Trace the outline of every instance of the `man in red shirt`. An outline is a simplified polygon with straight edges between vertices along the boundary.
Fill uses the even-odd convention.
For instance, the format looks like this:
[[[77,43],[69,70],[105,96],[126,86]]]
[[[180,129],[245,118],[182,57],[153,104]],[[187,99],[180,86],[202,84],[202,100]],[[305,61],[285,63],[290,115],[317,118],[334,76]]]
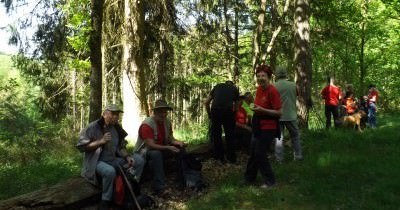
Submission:
[[[372,84],[370,85],[369,86],[369,93],[367,102],[368,106],[368,123],[371,128],[376,128],[377,125],[376,120],[376,112],[377,106],[376,108],[376,103],[379,97],[379,94],[375,87],[376,86]]]
[[[328,77],[328,85],[321,91],[321,95],[322,97],[325,101],[325,109],[326,123],[326,127],[328,130],[331,126],[331,115],[333,115],[335,128],[336,127],[337,127],[339,122],[338,118],[339,118],[338,108],[339,104],[339,102],[341,99],[341,91],[339,87],[338,87],[334,84],[335,80],[334,77]]]
[[[263,178],[263,183],[260,188],[268,188],[275,185],[275,177],[268,159],[267,154],[268,148],[270,148],[273,141],[277,134],[279,126],[279,118],[281,115],[281,104],[280,95],[278,91],[270,82],[272,71],[270,67],[266,65],[261,65],[256,68],[256,75],[258,87],[257,87],[253,110],[254,111],[253,122],[253,136],[250,147],[250,155],[245,173],[245,184],[252,184],[256,179],[259,170]]]
[[[172,124],[167,118],[168,111],[173,109],[163,100],[157,100],[153,108],[153,115],[145,119],[142,123],[139,129],[139,133],[135,148],[137,152],[139,152],[148,161],[153,173],[153,180],[152,187],[156,196],[164,196],[165,194],[164,187],[165,189],[165,175],[163,162],[165,157],[168,156],[179,153],[183,149],[184,143],[175,139],[173,135]]]

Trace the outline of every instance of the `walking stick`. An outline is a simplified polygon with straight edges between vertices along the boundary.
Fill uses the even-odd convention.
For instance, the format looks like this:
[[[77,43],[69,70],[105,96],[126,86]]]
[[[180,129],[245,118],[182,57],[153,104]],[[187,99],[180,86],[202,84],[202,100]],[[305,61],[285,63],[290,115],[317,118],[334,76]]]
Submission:
[[[142,210],[133,191],[132,187],[121,166],[119,164],[118,167],[122,175],[125,182],[126,183],[130,193],[136,205],[138,210]]]

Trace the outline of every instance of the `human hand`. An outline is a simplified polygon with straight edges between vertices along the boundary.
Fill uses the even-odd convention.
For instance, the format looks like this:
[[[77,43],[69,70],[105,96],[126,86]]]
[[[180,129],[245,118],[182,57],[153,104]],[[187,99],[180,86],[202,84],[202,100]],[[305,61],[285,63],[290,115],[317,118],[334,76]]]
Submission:
[[[111,132],[106,132],[103,136],[103,138],[101,140],[102,144],[106,144],[111,141],[112,137],[111,136]]]
[[[168,149],[173,152],[178,153],[180,151],[179,148],[178,148],[174,146],[168,146]]]
[[[128,166],[131,167],[134,165],[134,159],[132,157],[128,156],[126,158],[127,163],[128,161]]]

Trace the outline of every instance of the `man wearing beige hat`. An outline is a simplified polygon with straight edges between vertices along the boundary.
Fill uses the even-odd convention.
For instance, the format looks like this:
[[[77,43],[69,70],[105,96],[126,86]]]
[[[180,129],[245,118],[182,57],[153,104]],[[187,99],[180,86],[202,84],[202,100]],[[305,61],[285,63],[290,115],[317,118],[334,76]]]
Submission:
[[[136,148],[136,152],[140,153],[148,162],[152,170],[153,176],[152,187],[156,196],[160,196],[162,197],[166,195],[165,188],[165,184],[164,159],[168,156],[172,156],[179,153],[183,150],[184,143],[175,139],[173,135],[172,125],[167,116],[168,112],[172,110],[172,107],[168,105],[166,101],[162,100],[156,100],[153,108],[153,112],[152,116],[146,118],[142,123],[139,129],[139,133],[135,148]]]
[[[118,122],[120,113],[123,112],[116,104],[109,104],[106,107],[101,118],[92,122],[85,128],[81,131],[78,143],[76,146],[80,151],[84,153],[84,158],[82,172],[82,176],[93,184],[98,185],[101,180],[102,192],[102,199],[99,209],[109,209],[112,201],[114,189],[114,183],[119,166],[124,166],[132,170],[130,175],[137,180],[140,178],[144,165],[144,159],[138,154],[129,155],[126,149],[127,142],[124,138],[128,135]]]
[[[302,153],[299,137],[298,125],[297,120],[297,110],[296,106],[297,94],[297,90],[295,82],[287,80],[287,72],[285,68],[278,66],[276,69],[276,73],[275,75],[277,80],[275,86],[279,92],[282,104],[282,114],[280,118],[281,137],[275,139],[275,155],[278,162],[282,162],[284,158],[284,143],[283,138],[284,128],[286,127],[289,132],[293,147],[294,151],[294,160],[300,160],[303,158]]]

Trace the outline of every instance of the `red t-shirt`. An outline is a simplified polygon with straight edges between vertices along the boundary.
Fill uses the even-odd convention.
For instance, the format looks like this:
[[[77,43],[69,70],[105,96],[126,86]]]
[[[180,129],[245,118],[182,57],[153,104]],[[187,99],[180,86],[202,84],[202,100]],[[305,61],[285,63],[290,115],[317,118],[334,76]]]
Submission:
[[[247,124],[247,113],[244,108],[240,106],[236,113],[235,118],[236,122],[242,124]]]
[[[261,86],[257,87],[256,94],[254,102],[255,105],[268,109],[280,110],[282,106],[280,98],[280,95],[277,89],[272,85],[268,85],[264,90]],[[264,130],[269,129],[276,129],[277,127],[277,121],[273,119],[262,119],[264,120],[260,120],[260,129]]]
[[[152,128],[148,125],[146,124],[142,124],[139,129],[139,134],[142,139],[155,139],[154,136],[154,132]],[[163,122],[156,122],[157,126],[157,131],[158,131],[156,144],[162,145],[164,144],[165,134],[165,127]]]
[[[379,95],[378,91],[374,90],[373,90],[369,93],[368,98],[368,104],[372,103],[376,103],[378,99]]]
[[[339,105],[339,99],[341,96],[341,91],[339,87],[332,85],[327,85],[321,92],[321,94],[325,100],[325,105],[331,105],[335,106]]]

